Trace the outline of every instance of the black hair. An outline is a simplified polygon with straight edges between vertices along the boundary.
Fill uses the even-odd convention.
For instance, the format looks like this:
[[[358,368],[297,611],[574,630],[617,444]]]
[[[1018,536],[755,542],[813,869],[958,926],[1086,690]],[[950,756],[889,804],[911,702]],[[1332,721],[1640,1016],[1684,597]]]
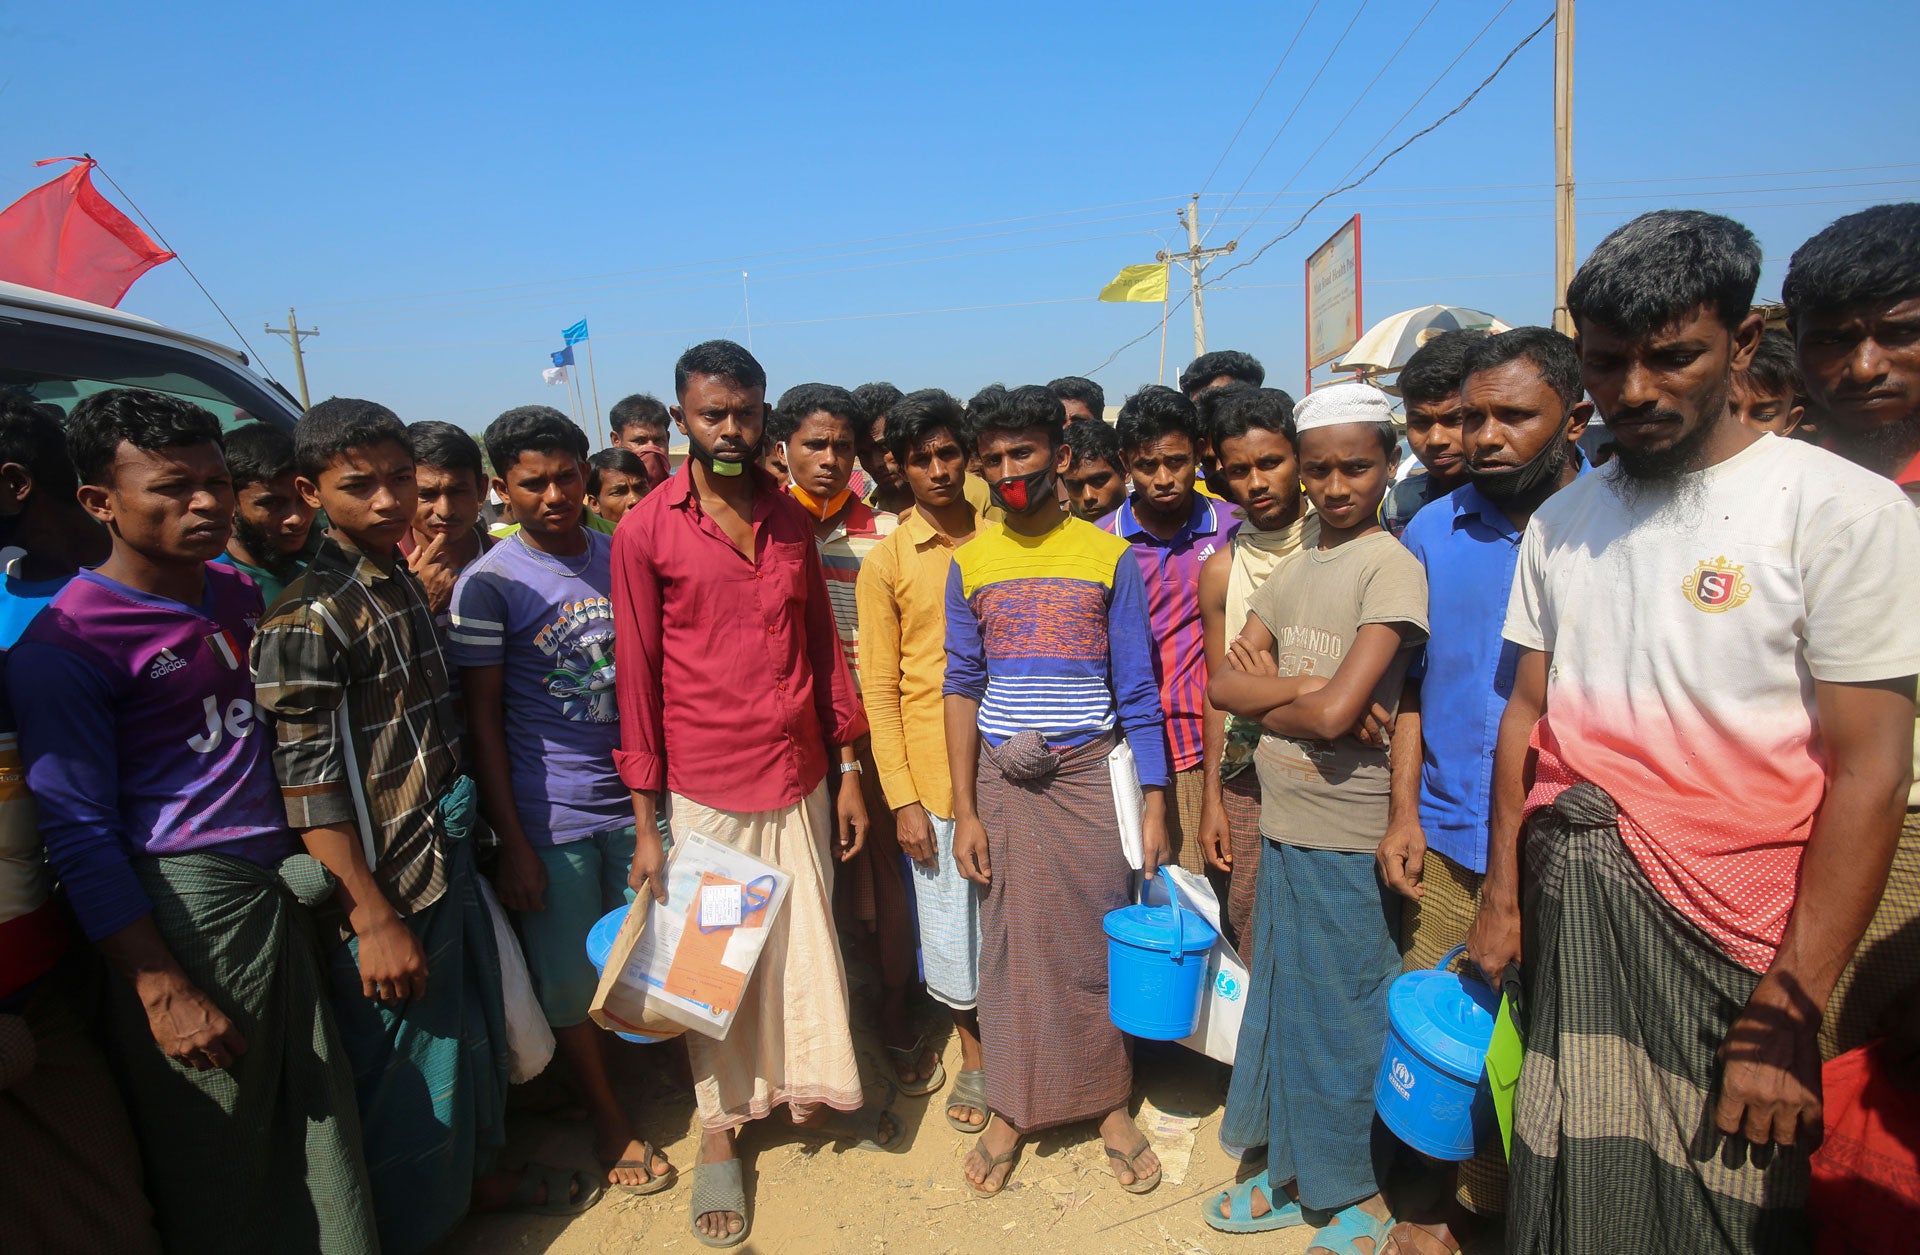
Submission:
[[[1067,425],[1063,442],[1073,451],[1072,468],[1087,462],[1107,462],[1117,474],[1125,474],[1120,455],[1121,441],[1116,429],[1104,421],[1084,421]]]
[[[1294,399],[1283,390],[1236,384],[1215,390],[1207,415],[1206,434],[1217,458],[1225,441],[1241,437],[1254,427],[1281,434],[1297,451],[1298,437],[1294,419]]]
[[[637,454],[625,447],[611,447],[593,454],[588,460],[588,469],[586,479],[586,494],[597,498],[600,493],[603,471],[611,470],[637,477],[644,482],[649,477],[645,465]]]
[[[484,487],[486,479],[480,448],[469,433],[452,423],[435,420],[425,420],[408,425],[407,432],[416,463],[443,471],[454,472],[464,469],[472,472],[476,484]]]
[[[1063,401],[1078,401],[1085,405],[1094,419],[1104,419],[1105,390],[1093,380],[1077,376],[1065,376],[1052,381],[1046,386]]]
[[[789,388],[780,397],[766,425],[766,441],[773,442],[788,440],[814,414],[824,412],[847,421],[856,437],[860,436],[862,427],[870,424],[867,415],[851,393],[842,387],[821,383],[805,383]]]
[[[886,410],[884,443],[897,462],[904,466],[912,448],[942,429],[949,431],[964,450],[969,446],[965,408],[957,399],[941,389],[923,389],[903,396]]]
[[[968,403],[966,413],[969,443],[976,445],[983,434],[992,431],[1015,432],[1033,429],[1046,430],[1051,448],[1057,449],[1062,442],[1066,427],[1064,407],[1058,397],[1044,386],[1026,385],[1010,389],[997,383],[980,390]]]
[[[1236,382],[1246,383],[1257,387],[1264,383],[1266,372],[1261,363],[1251,355],[1237,350],[1221,350],[1203,354],[1192,361],[1179,377],[1179,390],[1183,393],[1191,393],[1214,379],[1224,375]]]
[[[266,484],[293,471],[295,464],[295,446],[292,436],[283,429],[263,421],[250,421],[237,427],[223,437],[225,459],[235,490],[254,484]]]
[[[1122,449],[1133,450],[1168,435],[1183,434],[1197,445],[1199,430],[1195,404],[1179,391],[1157,384],[1144,386],[1125,400],[1118,415],[1118,437]]]
[[[352,449],[373,447],[386,442],[397,443],[411,454],[411,443],[406,427],[389,408],[368,400],[333,397],[312,406],[295,424],[296,470],[300,476],[317,484],[321,474],[336,458]]]
[[[35,490],[71,500],[79,484],[69,452],[67,432],[48,406],[38,402],[28,393],[0,389],[0,463],[14,463],[25,467],[31,476]]]
[[[664,430],[670,428],[670,417],[667,406],[652,395],[642,393],[630,395],[615,403],[608,412],[612,430],[617,436],[630,424],[656,425]]]
[[[1745,371],[1736,374],[1736,379],[1752,392],[1770,396],[1785,397],[1791,404],[1802,395],[1802,386],[1794,343],[1790,335],[1776,327],[1764,332],[1753,358]]]
[[[675,396],[683,401],[689,381],[696,376],[712,376],[728,380],[740,387],[766,389],[767,378],[763,367],[749,351],[737,343],[728,340],[716,339],[698,344],[686,350],[677,361],[675,367]]]
[[[1879,205],[1837,219],[1800,246],[1792,255],[1781,293],[1791,324],[1803,313],[1831,311],[1867,302],[1894,302],[1920,296],[1920,202]]]
[[[1466,372],[1467,358],[1473,344],[1487,337],[1484,329],[1456,329],[1439,334],[1417,349],[1400,370],[1396,382],[1404,403],[1409,406],[1430,404],[1458,391]]]
[[[1563,416],[1579,403],[1584,394],[1579,359],[1573,340],[1557,330],[1540,326],[1521,326],[1497,335],[1487,335],[1469,347],[1462,378],[1521,359],[1529,361],[1561,399]]]
[[[858,422],[869,430],[874,422],[888,417],[893,406],[903,399],[905,394],[896,386],[887,382],[869,382],[853,389],[851,394],[861,411]]]
[[[1711,308],[1722,325],[1733,331],[1749,316],[1763,256],[1752,231],[1730,218],[1698,210],[1669,210],[1645,213],[1613,231],[1591,253],[1566,290],[1567,309],[1576,322],[1587,319],[1621,336],[1638,337],[1660,330],[1704,305]]]
[[[550,406],[530,405],[513,408],[503,413],[488,426],[482,439],[495,474],[504,478],[523,453],[529,451],[570,453],[584,462],[589,456],[589,441],[582,429],[564,414]]]
[[[67,427],[67,452],[82,484],[109,485],[118,446],[123,442],[148,451],[211,443],[220,448],[223,443],[219,422],[213,414],[198,405],[167,394],[142,389],[116,388],[93,394],[76,404]]]

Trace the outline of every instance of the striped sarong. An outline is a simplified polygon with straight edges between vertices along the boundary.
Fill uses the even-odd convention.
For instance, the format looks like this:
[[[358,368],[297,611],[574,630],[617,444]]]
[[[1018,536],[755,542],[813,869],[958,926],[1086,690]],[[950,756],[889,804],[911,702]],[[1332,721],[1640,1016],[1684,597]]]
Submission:
[[[1823,1059],[1828,1060],[1857,1048],[1885,1032],[1884,1018],[1900,998],[1911,995],[1920,972],[1920,811],[1908,811],[1879,905],[1829,1000],[1820,1038]]]
[[[1423,897],[1403,900],[1401,934],[1406,971],[1432,970],[1453,947],[1464,944],[1480,904],[1484,874],[1473,872],[1446,856],[1430,849],[1425,856],[1422,880]],[[1456,1196],[1461,1205],[1479,1216],[1497,1215],[1505,1210],[1507,1166],[1502,1145],[1491,1141],[1471,1159],[1458,1165]]]
[[[235,856],[205,852],[130,860],[153,909],[152,918],[173,956],[196,986],[211,997],[245,1037],[247,1051],[224,1070],[195,1071],[166,1057],[154,1041],[147,1016],[130,987],[116,978],[110,999],[108,1040],[146,1166],[148,1191],[165,1250],[194,1252],[305,1251],[353,1253],[378,1251],[351,1074],[327,1001],[316,931],[305,906],[331,893],[332,881],[311,857],[296,854],[281,865],[281,875]]]
[[[1302,1206],[1332,1212],[1375,1195],[1394,1152],[1393,1140],[1374,1120],[1373,1083],[1386,1042],[1388,988],[1402,966],[1397,943],[1400,900],[1380,883],[1371,853],[1305,849],[1269,841],[1261,859],[1253,964],[1220,1140],[1232,1154],[1264,1146],[1272,1182],[1295,1181]]]
[[[1522,918],[1528,1049],[1516,1098],[1506,1249],[1513,1255],[1579,1255],[1648,1250],[1673,1255],[1805,1251],[1810,1241],[1804,1215],[1810,1169],[1805,1151],[1754,1156],[1744,1139],[1722,1137],[1714,1127],[1711,1106],[1719,1072],[1715,1052],[1760,980],[1658,896],[1620,837],[1614,804],[1600,788],[1583,782],[1531,816],[1525,840]]]
[[[1223,800],[1233,862],[1228,886],[1226,916],[1229,938],[1242,962],[1252,968],[1255,920],[1260,863],[1266,842],[1259,829],[1261,797],[1257,771],[1243,770],[1225,778],[1222,783]]]
[[[428,971],[426,996],[397,1004],[378,1003],[363,996],[356,938],[335,950],[331,970],[333,1000],[357,1090],[381,1248],[385,1255],[406,1255],[425,1250],[455,1226],[469,1207],[472,1183],[505,1140],[508,1055],[500,962],[490,914],[480,894],[470,841],[464,835],[446,840],[444,894],[432,905],[403,920],[422,946]]]
[[[988,836],[992,881],[981,907],[979,1006],[989,1108],[1021,1133],[1105,1115],[1128,1104],[1132,1085],[1130,1045],[1109,1018],[1106,913],[1130,903],[1133,877],[1120,843],[1107,758],[1115,742],[1112,734],[1058,753],[1047,750],[1031,730],[995,747],[982,744],[977,782],[977,811]]]

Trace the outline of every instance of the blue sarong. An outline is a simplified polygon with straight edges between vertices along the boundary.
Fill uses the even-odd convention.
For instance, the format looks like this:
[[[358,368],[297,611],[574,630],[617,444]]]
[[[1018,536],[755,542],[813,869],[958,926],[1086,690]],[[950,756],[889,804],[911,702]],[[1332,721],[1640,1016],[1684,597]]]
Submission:
[[[1276,1186],[1294,1180],[1303,1207],[1331,1213],[1373,1195],[1393,1153],[1393,1140],[1374,1120],[1373,1085],[1387,1037],[1387,989],[1402,967],[1397,941],[1401,902],[1379,881],[1371,853],[1305,849],[1266,840],[1260,861],[1251,980],[1220,1139],[1231,1154],[1265,1145],[1270,1179]]]
[[[358,939],[336,949],[330,971],[336,1017],[354,1075],[377,1226],[384,1255],[415,1255],[444,1237],[468,1211],[473,1180],[504,1142],[509,1061],[499,957],[489,912],[480,895],[466,821],[471,809],[471,780],[463,776],[441,805],[447,824],[446,893],[432,905],[404,919],[424,950],[428,972],[426,996],[393,1006],[364,997],[357,963]]]

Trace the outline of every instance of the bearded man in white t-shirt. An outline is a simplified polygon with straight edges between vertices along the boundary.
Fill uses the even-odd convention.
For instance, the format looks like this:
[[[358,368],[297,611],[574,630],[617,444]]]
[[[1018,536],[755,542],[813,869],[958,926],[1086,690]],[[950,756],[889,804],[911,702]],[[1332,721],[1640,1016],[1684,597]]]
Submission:
[[[1806,1247],[1807,1150],[1821,1135],[1819,1031],[1828,999],[1879,900],[1906,807],[1920,644],[1920,519],[1895,485],[1825,451],[1746,428],[1730,413],[1731,375],[1751,361],[1762,327],[1751,306],[1762,253],[1746,227],[1703,211],[1657,211],[1619,228],[1595,250],[1568,289],[1585,386],[1620,449],[1615,463],[1554,495],[1533,517],[1523,543],[1504,634],[1522,651],[1497,747],[1488,876],[1469,951],[1490,975],[1523,959],[1527,1053],[1515,1106],[1508,1248],[1511,1252],[1787,1251]]]

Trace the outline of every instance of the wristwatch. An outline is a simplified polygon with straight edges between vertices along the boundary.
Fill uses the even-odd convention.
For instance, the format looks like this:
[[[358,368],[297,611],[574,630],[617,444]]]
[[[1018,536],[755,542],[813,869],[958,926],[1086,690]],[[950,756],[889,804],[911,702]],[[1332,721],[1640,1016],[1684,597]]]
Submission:
[[[839,773],[843,775],[857,773],[863,774],[861,764],[857,761],[851,762],[843,762],[839,764]]]

